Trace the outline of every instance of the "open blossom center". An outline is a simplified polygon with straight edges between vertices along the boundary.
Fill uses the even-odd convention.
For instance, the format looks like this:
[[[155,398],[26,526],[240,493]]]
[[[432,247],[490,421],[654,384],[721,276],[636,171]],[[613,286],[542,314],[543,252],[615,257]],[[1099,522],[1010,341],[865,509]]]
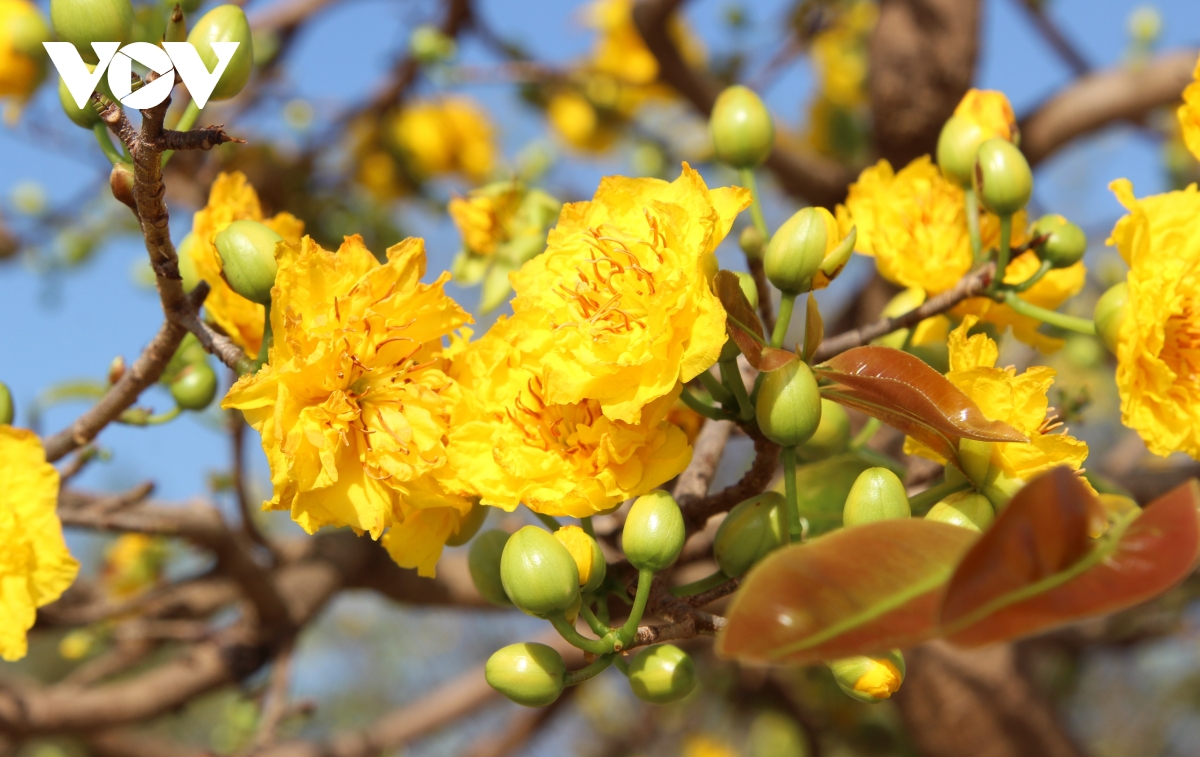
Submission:
[[[577,280],[560,282],[554,291],[562,298],[569,311],[577,320],[555,325],[556,328],[586,324],[592,326],[594,339],[602,332],[630,332],[636,328],[645,329],[648,310],[648,298],[656,293],[655,271],[665,262],[661,249],[666,245],[666,239],[659,229],[657,221],[647,209],[645,213],[650,232],[649,239],[635,238],[610,226],[590,227],[581,237],[592,250],[592,256],[582,260],[575,268]],[[653,254],[653,260],[644,260],[632,251],[640,246]]]
[[[512,407],[505,408],[505,412],[511,421],[518,427],[529,444],[546,452],[557,451],[565,457],[576,456],[588,457],[596,451],[599,445],[583,441],[578,429],[592,426],[603,414],[598,402],[590,400],[579,403],[564,405],[551,404],[546,401],[541,379],[535,375],[527,381],[526,389],[516,396]]]

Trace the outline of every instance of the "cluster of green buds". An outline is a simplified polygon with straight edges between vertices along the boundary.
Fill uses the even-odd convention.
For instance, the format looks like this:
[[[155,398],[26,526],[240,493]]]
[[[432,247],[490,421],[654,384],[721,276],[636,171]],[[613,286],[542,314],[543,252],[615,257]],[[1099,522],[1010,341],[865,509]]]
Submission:
[[[608,599],[612,593],[629,603],[625,587],[608,574],[608,565],[586,519],[583,526],[561,525],[552,532],[538,526],[526,526],[510,535],[494,529],[476,535],[469,552],[468,564],[472,580],[482,596],[496,605],[512,605],[532,616],[547,619],[567,642],[595,658],[580,670],[568,671],[562,655],[551,646],[537,643],[517,643],[496,651],[486,664],[487,683],[513,701],[526,706],[542,706],[554,701],[565,687],[581,683],[614,665],[628,676],[632,692],[645,701],[660,704],[675,701],[689,694],[695,685],[695,668],[689,656],[673,645],[658,645],[640,650],[631,660],[625,661],[646,608],[655,574],[673,565],[681,553],[685,537],[684,519],[678,505],[667,492],[655,491],[638,498],[629,509],[622,533],[622,547],[629,562],[639,573],[629,618],[621,626],[608,626]],[[575,622],[581,614],[597,638],[589,638],[576,629]]]
[[[207,353],[194,335],[189,332],[185,336],[160,377],[160,382],[168,387],[179,410],[200,411],[208,407],[216,396],[218,385],[217,375],[210,364]]]

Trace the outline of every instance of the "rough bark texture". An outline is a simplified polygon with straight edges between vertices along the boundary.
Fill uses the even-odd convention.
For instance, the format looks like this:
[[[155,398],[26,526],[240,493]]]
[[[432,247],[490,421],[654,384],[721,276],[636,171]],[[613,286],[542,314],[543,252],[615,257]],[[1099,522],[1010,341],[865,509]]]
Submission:
[[[972,83],[978,51],[979,0],[882,0],[878,24],[870,41],[870,89],[874,115],[874,134],[879,155],[899,167],[922,155],[934,153],[940,128]]]

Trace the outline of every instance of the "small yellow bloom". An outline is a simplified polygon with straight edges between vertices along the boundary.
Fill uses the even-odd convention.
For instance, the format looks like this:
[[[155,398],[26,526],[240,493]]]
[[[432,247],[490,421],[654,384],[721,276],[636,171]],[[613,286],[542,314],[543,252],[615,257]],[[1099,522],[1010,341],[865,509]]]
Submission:
[[[593,575],[595,542],[581,527],[572,525],[566,525],[555,531],[553,536],[568,550],[577,566],[580,586],[585,586],[590,582]]]
[[[211,290],[205,301],[205,314],[248,354],[257,355],[261,344],[264,320],[264,307],[240,296],[229,286],[222,275],[221,260],[214,243],[215,236],[237,220],[260,221],[280,234],[288,243],[297,244],[303,232],[303,223],[287,212],[264,219],[258,196],[243,173],[221,173],[212,185],[207,206],[194,215],[190,247],[185,251],[191,258],[198,276],[209,284]]]
[[[715,248],[727,234],[737,214],[750,203],[748,190],[738,187],[709,190],[699,175],[684,163],[682,176],[674,182],[609,176],[603,180],[593,200],[566,205],[547,240],[548,248],[512,275],[514,312],[534,312],[548,318],[542,367],[544,400],[552,404],[571,404],[596,399],[607,418],[637,424],[645,406],[677,391],[679,381],[689,381],[716,361],[725,340],[723,308],[711,290],[710,279],[716,269]]]
[[[448,494],[436,480],[447,460],[445,442],[457,389],[447,375],[441,339],[471,318],[442,291],[448,273],[430,285],[419,283],[425,271],[425,249],[421,239],[408,239],[387,250],[387,262],[381,265],[358,237],[347,237],[337,253],[327,252],[306,236],[298,246],[281,245],[272,316],[273,343],[268,362],[257,374],[243,376],[231,389],[222,407],[240,409],[261,436],[271,470],[274,494],[264,508],[286,510],[309,534],[326,525],[348,526],[377,538],[391,525],[402,524],[423,508],[452,508],[466,514],[471,502]],[[426,533],[436,549],[426,543],[414,561],[422,574],[433,574],[429,552],[438,552],[450,518],[424,513],[390,541],[394,557],[399,545],[416,543],[411,533]]]
[[[466,198],[454,197],[449,203],[448,212],[463,239],[464,246],[473,253],[479,255],[490,255],[495,252],[497,245],[507,240],[511,232],[509,227],[522,199],[521,186],[513,181],[487,191],[475,190]]]
[[[684,744],[682,753],[683,757],[738,757],[738,752],[732,747],[723,741],[707,735],[689,736]]]
[[[80,566],[68,551],[56,511],[59,477],[57,470],[45,460],[45,452],[37,436],[26,430],[0,424],[0,574],[0,658],[11,661],[23,658],[27,651],[26,633],[34,625],[37,609],[59,598],[75,579]]]
[[[832,24],[813,37],[810,49],[821,99],[833,106],[844,109],[854,109],[867,101],[867,77],[869,64],[867,42],[878,18],[878,5],[868,0],[858,0],[836,17]]]
[[[632,15],[634,0],[597,0],[585,9],[585,18],[589,26],[599,32],[599,37],[589,60],[590,68],[613,77],[625,84],[638,85],[652,85],[658,78],[658,60],[646,46],[634,22]],[[669,33],[685,60],[694,65],[702,63],[705,56],[699,42],[677,18],[670,22]]]
[[[12,98],[17,108],[24,104],[33,94],[43,79],[46,71],[41,41],[50,39],[49,31],[36,6],[26,0],[0,0],[0,99]],[[15,115],[18,111],[10,112]]]
[[[1010,102],[1002,91],[982,90],[971,88],[964,96],[954,111],[954,115],[965,118],[980,128],[985,139],[998,137],[1015,143],[1019,143],[1019,132],[1016,118]]]
[[[77,628],[64,635],[60,641],[58,650],[61,658],[72,661],[80,660],[89,655],[97,648],[97,638],[95,632],[86,628]]]
[[[885,658],[869,658],[870,665],[853,686],[854,690],[866,695],[874,699],[881,699],[888,698],[900,688],[902,677],[899,671],[891,661]]]
[[[1087,444],[1063,433],[1051,433],[1060,425],[1049,416],[1047,394],[1057,372],[1047,366],[1033,366],[1018,376],[1014,367],[995,368],[999,353],[996,343],[985,334],[967,335],[979,319],[969,314],[949,336],[949,352],[950,370],[946,375],[949,380],[975,402],[988,419],[1006,422],[1028,438],[1029,442],[995,443],[991,448],[991,466],[1000,470],[1010,479],[1027,481],[1056,466],[1065,465],[1074,470],[1081,468],[1088,455]],[[905,444],[905,451],[944,463],[944,459],[909,437]]]
[[[546,395],[544,373],[544,346],[551,334],[547,315],[531,311],[500,319],[483,337],[468,344],[459,338],[452,347],[450,375],[460,387],[460,399],[452,414],[449,430],[447,486],[460,495],[480,497],[482,503],[513,511],[521,502],[540,513],[576,517],[588,516],[645,493],[678,475],[690,461],[692,451],[682,430],[665,420],[681,389],[678,380],[669,392],[644,407],[638,425],[607,418],[596,400],[554,404]]]
[[[392,139],[419,179],[459,172],[476,181],[486,178],[494,168],[497,150],[493,128],[484,110],[474,101],[465,97],[458,96],[419,102],[405,106],[393,119],[390,127]]]
[[[128,533],[120,536],[106,549],[104,562],[101,572],[102,581],[108,593],[117,598],[127,598],[154,586],[160,579],[165,558],[165,547],[161,539],[137,533]]]
[[[1116,379],[1121,399],[1122,422],[1139,433],[1151,451],[1164,456],[1178,450],[1200,460],[1200,192],[1194,184],[1184,189],[1137,200],[1130,182],[1122,178],[1109,185],[1129,213],[1118,221],[1109,240],[1129,265],[1127,314],[1119,336]]]
[[[564,90],[553,94],[547,106],[547,117],[555,132],[570,146],[583,152],[598,153],[605,151],[615,142],[619,132],[612,124],[602,120],[595,106],[582,94],[573,90]]]
[[[1200,60],[1198,60],[1197,65],[1193,73],[1193,80],[1183,91],[1183,104],[1177,109],[1177,115],[1180,125],[1183,139],[1191,153],[1200,161]]]

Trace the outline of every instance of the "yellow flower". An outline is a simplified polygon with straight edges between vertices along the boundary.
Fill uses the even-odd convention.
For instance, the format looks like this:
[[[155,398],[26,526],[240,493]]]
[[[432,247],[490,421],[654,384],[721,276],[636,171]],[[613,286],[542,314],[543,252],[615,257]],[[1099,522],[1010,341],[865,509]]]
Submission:
[[[23,658],[27,651],[26,633],[35,623],[36,609],[56,600],[73,583],[80,565],[70,554],[64,541],[61,523],[56,513],[59,478],[57,470],[45,460],[44,450],[37,436],[26,430],[0,424],[0,513],[0,658],[11,661]]]
[[[258,196],[243,173],[221,173],[212,185],[207,206],[195,214],[190,241],[183,253],[190,256],[198,276],[209,284],[211,291],[205,301],[206,316],[229,335],[232,340],[248,354],[257,355],[261,344],[264,319],[264,307],[238,295],[223,278],[220,258],[213,241],[217,234],[237,220],[250,220],[262,222],[293,244],[298,243],[303,231],[303,223],[288,213],[280,213],[268,219],[264,219]]]
[[[878,6],[868,0],[858,0],[835,19],[831,25],[814,36],[811,43],[812,62],[816,73],[821,99],[838,108],[851,109],[865,103],[867,99],[866,89],[868,68],[867,41],[878,19]]]
[[[391,126],[391,135],[396,145],[416,174],[423,178],[458,172],[476,181],[486,178],[493,171],[497,151],[493,130],[486,114],[480,106],[469,98],[458,96],[431,101],[417,102],[406,106],[394,117]]]
[[[128,533],[120,536],[107,548],[101,573],[104,586],[113,597],[122,598],[133,596],[155,585],[160,578],[165,557],[165,547],[160,539],[142,534]]]
[[[497,187],[491,188],[487,191],[475,190],[466,198],[453,197],[448,206],[448,212],[463,239],[464,246],[476,255],[490,255],[495,252],[497,245],[507,240],[509,236],[509,226],[520,204],[522,193],[520,185],[514,182],[507,182]]]
[[[1081,468],[1088,455],[1087,444],[1063,433],[1050,433],[1061,425],[1048,416],[1048,391],[1057,372],[1047,366],[1033,366],[1018,376],[1014,367],[995,368],[999,352],[996,343],[985,334],[967,335],[979,319],[969,314],[949,336],[949,354],[950,370],[946,375],[949,380],[975,402],[988,419],[1006,422],[1028,438],[1029,442],[996,443],[991,446],[990,464],[1011,479],[1026,481],[1056,466],[1065,465],[1074,470]],[[944,459],[910,438],[905,442],[905,451],[944,463]]]
[[[683,757],[738,757],[737,751],[721,740],[705,735],[689,736],[683,746]]]
[[[899,690],[902,680],[902,676],[892,661],[885,658],[869,658],[869,663],[866,669],[853,686],[854,690],[866,695],[874,699],[890,698],[892,694]]]
[[[1183,104],[1177,109],[1177,115],[1185,143],[1193,155],[1200,161],[1200,60],[1198,60],[1197,65],[1193,73],[1193,80],[1183,91]]]
[[[670,409],[666,419],[683,430],[689,444],[693,444],[698,435],[705,419],[680,399]]]
[[[24,0],[0,0],[0,99],[12,98],[18,108],[31,97],[43,79],[46,69],[40,41],[51,39],[45,22],[34,5]],[[10,114],[10,118],[18,112],[14,110]]]
[[[435,478],[446,463],[445,439],[457,390],[445,372],[442,338],[471,318],[442,291],[447,273],[430,286],[419,282],[426,265],[423,240],[408,239],[387,250],[387,262],[381,265],[357,236],[347,237],[336,254],[324,250],[306,236],[298,246],[281,245],[272,313],[273,342],[268,363],[257,374],[244,376],[231,388],[222,407],[241,409],[252,426],[260,432],[271,471],[275,495],[263,508],[289,510],[293,519],[310,534],[325,525],[346,526],[378,538],[389,525],[406,523],[421,508],[452,508],[466,514],[471,503],[446,493]],[[424,513],[390,543],[415,543],[410,532],[418,523],[429,527],[431,542],[444,530],[444,519]],[[411,558],[423,574],[433,573],[428,553]]]
[[[459,339],[452,347],[450,375],[460,386],[460,399],[451,416],[447,468],[455,477],[446,481],[448,487],[465,496],[478,496],[484,504],[512,510],[522,502],[539,513],[577,517],[592,515],[649,491],[679,474],[690,461],[691,449],[682,431],[664,419],[681,391],[678,381],[666,395],[645,406],[638,424],[608,419],[595,399],[559,404],[546,398],[542,350],[550,334],[548,316],[532,311],[501,319],[481,338],[468,344]]]
[[[1001,91],[983,90],[971,88],[964,96],[954,111],[954,115],[966,118],[982,131],[985,139],[999,137],[1015,143],[1019,142],[1019,132],[1015,115],[1007,97]]]
[[[590,69],[609,75],[621,82],[634,85],[650,85],[656,82],[658,75],[658,61],[646,46],[634,22],[632,15],[634,0],[597,0],[585,8],[585,18],[589,26],[598,31],[600,36],[590,57]],[[678,19],[672,19],[668,32],[685,60],[694,66],[704,61],[704,53],[698,41]]]
[[[736,215],[750,203],[748,190],[738,187],[708,189],[699,175],[684,163],[682,176],[674,182],[609,176],[603,180],[593,200],[565,205],[556,227],[550,231],[547,249],[512,275],[514,312],[537,312],[548,318],[544,362],[544,399],[550,404],[567,404],[596,399],[607,418],[637,424],[644,406],[676,391],[679,381],[688,381],[716,362],[725,339],[723,308],[711,290],[710,279],[716,269],[715,248],[726,235]]]
[[[602,120],[594,105],[582,94],[573,90],[564,90],[553,94],[547,106],[547,115],[550,124],[558,135],[569,145],[577,150],[596,153],[602,152],[612,146],[618,136],[618,132],[613,125]]]
[[[1121,178],[1109,185],[1129,213],[1118,221],[1109,240],[1129,265],[1127,314],[1119,336],[1116,379],[1121,398],[1122,422],[1139,433],[1151,451],[1164,456],[1178,450],[1200,460],[1200,195],[1195,184],[1185,189],[1136,200],[1130,181]]]

